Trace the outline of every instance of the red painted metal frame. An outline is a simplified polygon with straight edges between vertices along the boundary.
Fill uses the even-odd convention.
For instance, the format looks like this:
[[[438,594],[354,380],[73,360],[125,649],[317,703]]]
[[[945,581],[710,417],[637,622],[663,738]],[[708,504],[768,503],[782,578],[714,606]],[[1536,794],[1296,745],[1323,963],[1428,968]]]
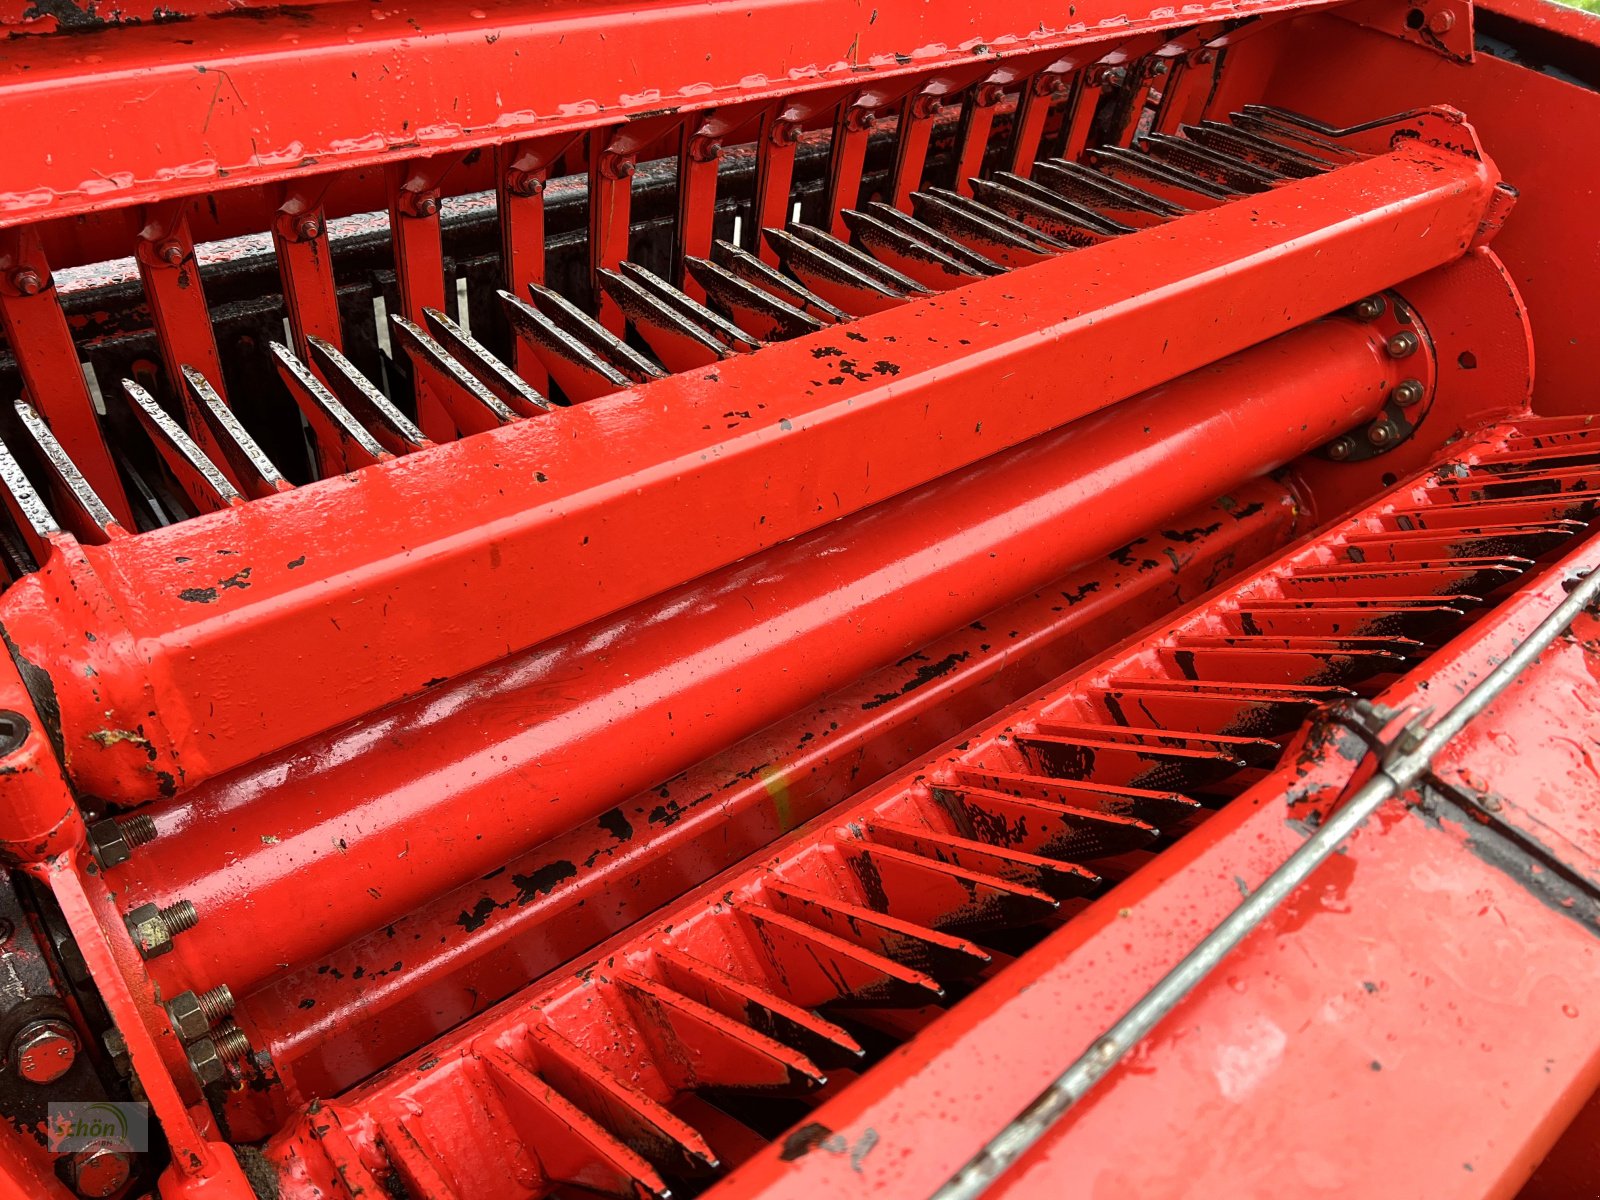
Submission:
[[[981,717],[1283,544],[1299,526],[1300,503],[1282,484],[1253,482],[1029,596],[1003,607],[655,787],[521,857],[306,968],[278,976],[241,1001],[236,1020],[269,1056],[281,1089],[234,1094],[228,1126],[242,1137],[270,1103],[262,1137],[280,1127],[288,1106],[342,1091],[432,1036],[458,1023],[679,896],[684,878],[709,877],[844,799],[864,782],[904,764]],[[393,971],[395,946],[440,948]]]
[[[51,676],[60,707],[66,764],[78,785],[108,800],[134,803],[203,779],[631,603],[712,568],[925,481],[1455,258],[1478,238],[1498,177],[1486,156],[1431,145],[1471,135],[1447,116],[1422,115],[1396,149],[1236,205],[1224,205],[1021,271],[860,320],[848,342],[827,330],[708,368],[112,545],[61,555],[5,594],[0,613],[18,645],[52,648],[37,666]],[[970,396],[1004,360],[1008,403],[970,422]],[[584,587],[549,591],[548,578],[584,580]],[[204,733],[190,712],[204,696]]]
[[[653,1161],[747,1155],[706,1124],[711,1146],[659,1104],[693,1087],[756,1083],[754,1060],[804,1074],[808,1062],[683,998],[724,971],[751,979],[735,928],[752,919],[771,953],[808,926],[765,914],[792,888],[823,911],[886,874],[843,885],[845,860],[867,851],[888,871],[915,824],[949,870],[1003,871],[1002,839],[983,833],[988,849],[947,834],[936,793],[1011,778],[1034,747],[1092,720],[1113,731],[1093,695],[1131,696],[1143,683],[1174,712],[1230,685],[1183,682],[1183,672],[1235,670],[1307,707],[1342,688],[1300,688],[1296,652],[1249,646],[1257,621],[1323,623],[1294,600],[1344,598],[1357,643],[1372,639],[1405,653],[1427,647],[1396,635],[1391,615],[1427,603],[1456,617],[1520,560],[1480,557],[1462,502],[1488,513],[1595,511],[1586,491],[1597,460],[1584,428],[1525,419],[1458,446],[1445,464],[1180,617],[1016,706],[688,897],[651,927],[603,947],[595,964],[522,995],[320,1111],[271,1148],[290,1197],[342,1197],[392,1171],[429,1196],[527,1197],[563,1181],[620,1193],[629,1177],[659,1191]],[[1539,862],[1498,860],[1460,826],[1429,827],[1395,804],[1192,999],[1170,1033],[1142,1049],[1012,1177],[1010,1190],[1058,1194],[1063,1172],[1141,1194],[1233,1194],[1240,1185],[1240,1147],[1274,1179],[1434,1195],[1482,1195],[1485,1177],[1501,1192],[1524,1177],[1600,1076],[1591,988],[1600,968],[1600,888],[1559,875],[1539,894]],[[1296,738],[1273,769],[1221,809],[950,1011],[912,1021],[920,1036],[822,1103],[802,1129],[754,1155],[711,1195],[830,1195],[846,1188],[928,1195],[1293,848],[1305,829],[1359,778],[1369,748],[1360,734],[1331,720]],[[920,943],[938,975],[973,947],[894,917],[940,906],[892,889],[856,915],[849,939],[806,933],[830,973],[827,987],[804,977],[797,958],[750,993],[761,1006],[880,987],[871,974],[897,971],[900,990],[932,986],[917,967]],[[1600,567],[1600,544],[1592,538],[1414,671],[1376,693],[1392,709],[1463,691],[1561,599],[1573,571]],[[1383,1121],[1351,1122],[1344,1092],[1306,1094],[1306,1079],[1340,1061],[1382,1100]],[[1008,876],[974,875],[980,889],[1002,889],[988,920],[1043,897],[1021,881],[1045,861],[1016,857]],[[1522,464],[1564,453],[1548,437],[1581,439],[1575,466],[1550,462],[1568,495],[1522,484]],[[1472,1116],[1485,1072],[1510,1089],[1514,1104],[1488,1140]],[[1013,801],[996,791],[979,801],[1048,808],[1037,788],[1086,794],[1075,773],[1052,771]],[[1588,770],[1559,817],[1587,827],[1600,807],[1600,787]],[[1565,738],[1572,720],[1547,709],[1525,714],[1520,735],[1545,743]],[[654,996],[620,1027],[610,996]],[[1542,786],[1506,771],[1503,794],[1515,801]],[[1434,557],[1457,562],[1458,584],[1430,583]],[[1566,655],[1569,670],[1588,672],[1592,650],[1580,640]],[[1417,527],[1464,548],[1411,548]],[[1332,1106],[1327,1120],[1301,1121],[1307,1102]],[[1248,692],[1226,702],[1244,714],[1263,703]],[[1171,804],[1172,795],[1134,789],[1135,802]],[[1213,736],[1170,732],[1166,745]],[[1156,758],[1190,753],[1144,743]],[[1461,1055],[1461,1028],[1482,1045]],[[482,1123],[514,1132],[486,1141]],[[1079,811],[1074,822],[1123,820]],[[1530,1003],[1543,1020],[1514,1019]],[[684,1041],[656,1040],[657,1023]],[[517,1149],[534,1136],[537,1160]],[[1393,1149],[1364,1153],[1375,1137]]]
[[[1155,5],[1140,13],[1115,5],[1084,4],[1056,28],[1040,22],[1019,33],[1013,8],[974,0],[884,6],[867,22],[853,0],[794,0],[745,8],[690,0],[635,8],[570,1],[533,12],[512,0],[486,0],[477,8],[411,0],[375,11],[365,3],[322,3],[312,13],[265,9],[232,18],[148,24],[58,38],[17,38],[0,43],[0,72],[26,77],[26,86],[0,89],[0,114],[18,139],[0,203],[0,224],[46,219],[284,180],[338,168],[372,167],[441,151],[456,154],[517,139],[617,124],[637,117],[759,99],[786,99],[816,89],[982,61],[1052,52],[1105,34],[1098,26],[1111,18],[1125,31],[1183,27],[1208,14],[1224,19],[1308,7],[1304,0],[1235,0],[1181,12]],[[127,77],[140,78],[141,103],[125,105]],[[100,117],[118,111],[114,131]]]

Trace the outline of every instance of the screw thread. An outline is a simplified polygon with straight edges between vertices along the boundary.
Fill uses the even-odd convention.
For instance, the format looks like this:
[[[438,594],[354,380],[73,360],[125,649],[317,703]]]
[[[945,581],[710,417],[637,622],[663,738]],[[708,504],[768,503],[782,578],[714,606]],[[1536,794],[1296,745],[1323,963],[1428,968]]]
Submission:
[[[151,843],[157,836],[157,829],[152,818],[147,815],[138,815],[118,820],[118,825],[129,846],[136,847]]]
[[[211,1036],[216,1047],[219,1058],[228,1063],[235,1062],[247,1056],[250,1052],[248,1036],[235,1025],[229,1023],[215,1030]]]
[[[214,1026],[223,1022],[235,1009],[235,999],[228,985],[223,984],[199,994],[197,998],[200,1009],[207,1022]]]
[[[194,928],[198,923],[198,913],[194,905],[189,900],[181,900],[171,905],[160,909],[158,913],[168,929],[169,935],[174,937],[180,933]]]

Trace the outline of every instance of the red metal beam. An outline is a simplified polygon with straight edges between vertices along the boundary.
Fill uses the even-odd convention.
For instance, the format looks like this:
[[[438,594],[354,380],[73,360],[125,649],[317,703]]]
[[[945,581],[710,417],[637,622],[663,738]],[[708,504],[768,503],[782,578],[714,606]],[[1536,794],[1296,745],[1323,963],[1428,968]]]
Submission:
[[[861,320],[846,338],[827,331],[361,472],[101,548],[16,584],[0,602],[6,626],[19,645],[53,647],[43,663],[58,694],[67,762],[77,784],[103,798],[128,801],[168,793],[557,634],[1198,367],[1458,256],[1475,238],[1498,177],[1488,160],[1430,144],[1470,136],[1467,127],[1427,114],[1393,152],[1044,263]],[[1007,401],[974,418],[971,397],[987,393],[1003,368]],[[140,731],[137,742],[101,737],[108,725]],[[187,713],[204,696],[207,733]],[[550,579],[586,581],[552,591]]]
[[[945,0],[881,8],[869,23],[854,0],[792,0],[740,9],[685,0],[637,9],[572,3],[536,11],[510,0],[486,0],[471,9],[437,0],[407,0],[376,12],[365,2],[319,4],[314,10],[263,8],[247,15],[79,32],[59,38],[13,38],[0,43],[0,71],[25,73],[15,87],[0,87],[0,116],[12,134],[6,186],[0,194],[0,224],[59,217],[352,167],[371,167],[439,150],[464,151],[517,139],[617,123],[642,113],[707,108],[738,100],[777,99],[812,89],[987,59],[1004,59],[1093,39],[1103,21],[1114,17],[1119,32],[1191,25],[1205,11],[1224,18],[1307,6],[1303,0],[1224,0],[1199,11],[1151,5],[1139,11],[1099,0],[1015,37],[1016,13],[1004,3]],[[141,103],[127,104],[127,79],[138,76]]]
[[[265,1137],[288,1115],[279,1108],[342,1091],[425,1040],[442,1024],[454,1024],[572,958],[678,896],[689,873],[707,876],[758,850],[852,793],[862,782],[913,760],[958,730],[1139,628],[1288,541],[1299,526],[1300,501],[1280,483],[1264,480],[1232,490],[1226,500],[1192,511],[1093,564],[994,612],[856,682],[506,866],[491,879],[475,881],[303,970],[274,976],[258,993],[242,998],[236,1019],[270,1055],[283,1088],[239,1095],[240,1110],[270,1101],[279,1120],[261,1127]],[[392,965],[394,944],[439,947],[435,952],[380,973],[373,964]],[[232,1112],[228,1127],[247,1141],[245,1113]],[[516,882],[551,880],[548,890]]]

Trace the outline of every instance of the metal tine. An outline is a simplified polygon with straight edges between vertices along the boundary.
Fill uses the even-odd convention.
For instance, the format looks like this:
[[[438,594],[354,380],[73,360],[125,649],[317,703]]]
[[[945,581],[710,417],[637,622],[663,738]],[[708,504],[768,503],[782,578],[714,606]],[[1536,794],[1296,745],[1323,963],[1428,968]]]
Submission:
[[[913,216],[1008,268],[1016,268],[1047,260],[1071,248],[1066,244],[1033,229],[990,207],[946,189],[930,188],[912,194]]]
[[[1356,695],[1344,687],[1301,688],[1291,692],[1281,688],[1252,688],[1226,683],[1175,688],[1167,680],[1119,681],[1101,693],[1100,699],[1113,719],[1126,719],[1128,724],[1162,728],[1214,728],[1217,732],[1243,736],[1272,736],[1298,729],[1308,714],[1322,704]]]
[[[746,352],[760,347],[761,343],[708,308],[646,269],[634,263],[624,261],[619,268],[622,276],[629,279],[686,319],[700,325],[735,351]]]
[[[643,383],[667,375],[661,367],[633,349],[599,322],[587,315],[555,291],[537,284],[529,284],[529,291],[534,305],[545,317],[569,336],[635,383]]]
[[[1596,484],[1600,482],[1600,474],[1590,467],[1563,471],[1545,471],[1515,475],[1485,473],[1474,475],[1466,472],[1460,481],[1440,480],[1433,488],[1456,500],[1490,500],[1573,493],[1586,493],[1596,490]]]
[[[710,365],[736,353],[728,344],[662,302],[636,282],[610,270],[602,269],[596,273],[602,289],[615,303],[653,353],[669,371],[676,373]]]
[[[934,795],[948,794],[953,797],[972,792],[986,792],[1047,803],[1067,814],[1084,814],[1127,818],[1162,828],[1183,821],[1202,808],[1197,802],[1176,792],[1058,779],[1021,772],[962,767],[955,769],[950,782],[933,784]],[[1103,822],[1079,822],[1079,829],[1091,835],[1105,828]]]
[[[1075,221],[1083,229],[1101,236],[1099,240],[1134,232],[1135,227],[1115,220],[1092,208],[1060,194],[1032,179],[1023,177],[1010,172],[1002,171],[995,174],[994,181],[1013,191],[1032,198]]]
[[[271,342],[268,349],[277,364],[280,375],[311,428],[316,443],[322,477],[330,477],[358,468],[387,460],[393,457],[293,353],[280,343]]]
[[[909,298],[911,292],[882,282],[876,275],[862,272],[848,260],[818,248],[786,231],[768,228],[762,233],[784,267],[831,304],[846,306],[860,316],[897,307]],[[927,290],[913,284],[919,295]],[[876,264],[880,270],[888,270],[881,264]]]
[[[1283,748],[1281,742],[1268,739],[1226,736],[1208,732],[1169,730],[1152,731],[1111,724],[1067,721],[1042,716],[1036,723],[1036,732],[1058,736],[1081,737],[1160,748],[1208,748],[1219,754],[1231,755],[1249,766],[1275,760]]]
[[[424,384],[435,396],[460,435],[465,436],[486,431],[513,423],[521,418],[514,412],[421,327],[399,313],[391,313],[390,318],[395,334],[394,341],[406,353]]]
[[[1600,441],[1583,440],[1551,441],[1536,447],[1520,447],[1482,455],[1471,465],[1472,469],[1504,467],[1513,470],[1519,467],[1534,469],[1535,464],[1547,468],[1556,463],[1578,465],[1600,461]]]
[[[1127,175],[1167,193],[1182,196],[1185,204],[1194,207],[1193,198],[1198,198],[1203,202],[1198,207],[1209,207],[1239,197],[1242,193],[1219,185],[1194,173],[1158,160],[1144,152],[1118,147],[1101,147],[1088,150],[1085,155],[1090,164],[1115,177]]]
[[[409,1200],[461,1200],[459,1195],[409,1123],[402,1118],[377,1125],[378,1141],[404,1186]]]
[[[988,276],[1002,274],[1005,269],[1002,265],[889,204],[879,201],[872,201],[861,210],[890,228],[899,230],[935,248],[979,275]]]
[[[1405,669],[1413,660],[1396,648],[1328,651],[1299,650],[1246,646],[1220,648],[1185,645],[1175,642],[1163,648],[1163,656],[1177,664],[1183,673],[1219,677],[1272,685],[1291,686],[1314,680],[1325,681],[1336,679],[1346,682],[1363,680],[1373,675],[1393,673]]]
[[[432,446],[432,442],[402,413],[332,344],[313,334],[307,338],[311,367],[326,381],[336,398],[384,450],[397,457]]]
[[[687,256],[684,261],[689,274],[705,291],[710,302],[723,310],[750,336],[762,341],[786,340],[825,328],[825,322],[708,260]]]
[[[106,505],[88,482],[43,418],[28,401],[20,398],[13,403],[26,431],[41,453],[48,471],[51,488],[63,524],[81,542],[100,544],[127,534]]]
[[[750,983],[673,946],[655,946],[654,963],[667,983],[681,993],[734,1020],[740,1020],[777,1041],[794,1047],[824,1069],[856,1063],[863,1057],[864,1050],[847,1031],[766,988]]]
[[[563,329],[543,313],[505,290],[497,291],[513,333],[529,347],[571,403],[582,403],[631,387],[635,381]]]
[[[911,295],[926,293],[927,289],[866,253],[825,231],[796,222],[787,226],[787,232],[798,239],[837,258],[889,288]]]
[[[1034,164],[1032,179],[1067,199],[1136,227],[1148,227],[1188,213],[1191,208],[1095,171],[1079,163],[1058,159],[1045,159]]]
[[[244,498],[222,472],[200,449],[190,437],[145,389],[132,380],[123,379],[122,387],[140,424],[184,492],[200,506],[202,512],[219,510],[244,503]]]
[[[825,324],[838,323],[852,319],[850,314],[828,303],[757,257],[731,242],[719,239],[712,243],[712,261],[733,275],[763,290]]]
[[[1281,172],[1250,163],[1229,153],[1206,147],[1189,139],[1168,134],[1152,133],[1139,140],[1139,149],[1169,165],[1215,182],[1220,186],[1239,193],[1256,193],[1268,190],[1289,178]]]
[[[980,273],[922,235],[910,232],[874,214],[846,209],[840,215],[857,243],[880,261],[932,290],[942,291],[979,277]],[[954,244],[942,235],[930,230],[941,242]]]
[[[706,1087],[741,1090],[784,1091],[810,1090],[827,1083],[820,1069],[799,1052],[705,1006],[659,982],[625,969],[611,976],[643,1033],[655,1048],[654,1062],[676,1091]]]
[[[1363,157],[1358,151],[1308,132],[1259,115],[1246,112],[1234,112],[1229,114],[1229,122],[1235,127],[1266,138],[1273,141],[1295,143],[1290,148],[1303,148],[1328,155],[1334,159],[1335,164],[1352,162]]]
[[[1321,652],[1336,653],[1377,649],[1411,653],[1422,650],[1425,644],[1418,639],[1402,635],[1369,634],[1269,634],[1249,633],[1186,635],[1171,644],[1190,648],[1231,649],[1238,648],[1260,650]]]
[[[541,1079],[570,1099],[616,1139],[669,1175],[691,1178],[704,1177],[719,1165],[714,1151],[697,1131],[673,1115],[668,1109],[547,1024],[532,1024],[528,1029],[528,1046]]]
[[[1572,520],[1583,526],[1600,501],[1600,494],[1562,493],[1553,495],[1432,504],[1418,508],[1394,510],[1385,516],[1401,530],[1457,528],[1497,523],[1538,522],[1549,520]]]
[[[1077,864],[1048,859],[940,830],[874,818],[864,823],[863,833],[875,847],[892,849],[1032,889],[1058,900],[1084,896],[1094,891],[1102,881],[1097,874]],[[1156,833],[1155,829],[1147,829],[1151,839]]]
[[[0,483],[3,487],[5,505],[24,544],[16,553],[22,554],[24,548],[33,560],[32,564],[20,561],[18,566],[38,568],[50,557],[55,540],[65,535],[49,506],[35,489],[21,466],[4,443],[0,441]]]
[[[1243,106],[1244,113],[1271,119],[1292,127],[1308,130],[1325,137],[1335,139],[1344,138],[1393,125],[1415,116],[1427,114],[1427,109],[1410,109],[1343,127],[1333,125],[1297,111],[1278,106],[1250,103]]]
[[[526,1144],[540,1147],[538,1159],[550,1183],[566,1185],[624,1200],[638,1200],[641,1192],[665,1200],[671,1194],[654,1167],[536,1073],[497,1047],[485,1047],[476,1052],[510,1111]]]
[[[1034,231],[1070,247],[1080,247],[1100,244],[1114,235],[1099,231],[1105,220],[1096,217],[1088,223],[1064,209],[1069,203],[1041,188],[1048,198],[1039,197],[1031,191],[1011,186],[997,179],[989,180],[976,177],[969,181],[977,200]]]
[[[1480,597],[1468,594],[1460,594],[1448,596],[1395,593],[1386,595],[1364,596],[1258,598],[1249,602],[1253,611],[1293,611],[1352,607],[1390,610],[1396,608],[1419,609],[1433,609],[1444,603],[1454,608],[1472,608],[1484,603]]]
[[[972,942],[933,930],[786,881],[774,880],[765,884],[764,893],[769,904],[779,911],[940,980],[966,978],[983,970],[992,960],[988,953]]]
[[[1304,149],[1287,146],[1255,133],[1207,118],[1196,124],[1184,124],[1179,131],[1197,144],[1224,151],[1271,168],[1291,178],[1309,178],[1335,168],[1335,162]]]
[[[436,308],[424,308],[423,313],[426,330],[454,361],[460,364],[503,404],[518,416],[527,418],[539,416],[556,408],[553,404],[468,333]]]
[[[190,410],[198,413],[207,425],[212,441],[221,451],[232,473],[232,479],[252,498],[259,498],[293,489],[293,485],[282,475],[203,374],[191,366],[181,367],[186,387],[193,402]]]
[[[1451,531],[1413,530],[1348,538],[1346,542],[1346,555],[1353,561],[1409,561],[1413,555],[1454,558],[1511,556],[1534,558],[1586,528],[1581,522],[1563,520],[1537,524],[1469,527]]]
[[[844,999],[857,1004],[881,1004],[893,1007],[915,1007],[943,997],[943,988],[933,977],[860,947],[842,938],[764,906],[745,903],[733,906],[751,930],[752,947],[769,962],[772,980],[796,1003],[807,1008]]]
[[[986,932],[1030,924],[1051,916],[1059,906],[1056,899],[1040,889],[885,844],[864,840],[839,843],[848,862],[877,908],[926,927],[981,936]]]
[[[1018,734],[1013,740],[1029,766],[1040,774],[1167,791],[1181,791],[1231,775],[1251,765],[1244,759],[1227,751],[1139,745],[1115,740],[1040,733]]]
[[[1465,607],[1435,602],[1427,604],[1361,605],[1350,603],[1321,603],[1291,608],[1272,608],[1252,603],[1231,614],[1242,630],[1252,635],[1297,637],[1308,636],[1342,637],[1395,636],[1422,639],[1432,631],[1465,616]]]
[[[1156,828],[1141,821],[1128,821],[1126,828],[1090,819],[1101,815],[1045,798],[977,787],[935,788],[935,795],[968,834],[986,843],[1039,858],[1071,862],[1107,858],[1146,848],[1157,835]],[[1182,807],[1167,805],[1169,816],[1181,821],[1203,810],[1199,803],[1178,795]]]
[[[1522,569],[1487,559],[1481,566],[1419,564],[1401,570],[1352,572],[1340,570],[1290,575],[1283,580],[1284,592],[1290,595],[1322,595],[1339,598],[1348,595],[1381,596],[1390,592],[1407,595],[1430,592],[1437,596],[1455,596],[1462,593],[1486,593],[1522,574]]]

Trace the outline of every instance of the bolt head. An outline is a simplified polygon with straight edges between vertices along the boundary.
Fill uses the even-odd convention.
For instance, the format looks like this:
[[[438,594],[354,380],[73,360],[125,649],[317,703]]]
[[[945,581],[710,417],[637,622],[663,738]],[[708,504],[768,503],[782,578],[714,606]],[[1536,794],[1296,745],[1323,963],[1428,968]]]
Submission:
[[[1101,80],[1102,90],[1110,91],[1122,86],[1127,80],[1127,69],[1117,65],[1106,70]]]
[[[785,145],[792,144],[798,141],[800,136],[800,128],[797,122],[786,120],[778,120],[773,125],[771,135],[773,142],[779,145]]]
[[[1153,60],[1149,68],[1149,75],[1152,77],[1158,77],[1165,76],[1171,67],[1166,58],[1158,58]]]
[[[309,214],[301,216],[296,222],[295,227],[297,236],[303,240],[310,241],[320,236],[322,232],[322,223],[315,216]]]
[[[1424,387],[1420,380],[1414,379],[1407,379],[1396,385],[1392,392],[1392,397],[1400,407],[1410,407],[1421,401],[1424,394]]]
[[[127,862],[131,856],[132,848],[118,821],[111,819],[106,819],[89,826],[88,833],[89,846],[101,868],[110,868]]]
[[[184,255],[182,247],[176,241],[168,241],[161,244],[157,250],[157,256],[159,260],[169,265],[175,266],[182,262]]]
[[[186,1054],[193,1073],[203,1087],[221,1081],[227,1075],[227,1066],[220,1054],[215,1041],[209,1037],[203,1037],[187,1047]]]
[[[1327,451],[1328,457],[1335,461],[1345,461],[1355,452],[1356,445],[1353,439],[1347,435],[1340,437],[1328,444]]]
[[[1387,299],[1381,295],[1374,295],[1358,301],[1354,306],[1355,313],[1359,319],[1366,321],[1372,321],[1382,317],[1387,310]]]
[[[43,289],[43,281],[39,273],[32,268],[23,267],[17,270],[11,275],[11,283],[18,293],[25,296],[37,295]]]
[[[1209,47],[1203,47],[1195,53],[1193,61],[1198,65],[1209,65],[1215,61],[1216,55],[1215,50]]]
[[[1429,18],[1427,23],[1429,30],[1438,35],[1442,35],[1454,29],[1456,19],[1454,13],[1446,10],[1441,10],[1433,13]]]
[[[1387,344],[1387,351],[1391,358],[1404,358],[1415,352],[1419,346],[1419,341],[1415,333],[1408,331],[1399,331],[1389,338]]]
[[[28,1082],[37,1085],[49,1084],[63,1077],[75,1063],[79,1048],[76,1031],[65,1020],[50,1018],[28,1023],[14,1038],[11,1049],[12,1062],[19,1076]]]
[[[138,947],[143,958],[150,959],[169,952],[172,948],[172,938],[166,922],[161,916],[159,908],[154,904],[144,904],[126,914],[125,920],[131,936]]]
[[[705,136],[695,136],[690,143],[690,155],[692,160],[699,163],[707,163],[715,161],[720,157],[723,148],[721,143],[717,138]]]
[[[1392,444],[1398,439],[1399,430],[1391,421],[1383,420],[1373,423],[1367,430],[1367,439],[1374,447],[1384,447]]]
[[[168,1014],[174,1029],[186,1043],[209,1033],[210,1024],[203,1011],[196,993],[190,989],[174,997],[166,1006]]]
[[[431,194],[425,194],[418,197],[414,203],[414,209],[418,216],[430,219],[438,214],[440,205],[438,197]]]
[[[102,1200],[115,1194],[127,1183],[132,1173],[132,1156],[129,1152],[101,1146],[86,1149],[75,1155],[69,1166],[73,1185],[78,1194],[92,1200]]]

